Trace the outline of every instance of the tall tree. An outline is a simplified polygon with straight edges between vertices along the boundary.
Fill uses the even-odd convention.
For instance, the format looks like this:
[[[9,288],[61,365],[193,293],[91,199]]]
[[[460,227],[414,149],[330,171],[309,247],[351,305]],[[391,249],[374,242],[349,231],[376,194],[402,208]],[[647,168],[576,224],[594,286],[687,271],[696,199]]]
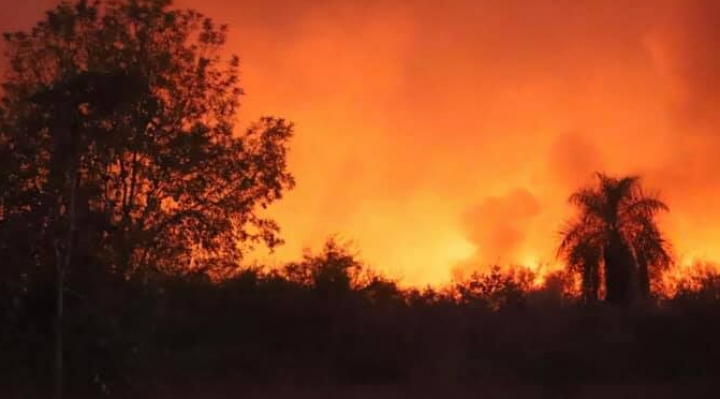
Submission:
[[[294,179],[287,169],[287,150],[294,126],[282,119],[265,116],[241,132],[235,129],[240,96],[238,57],[223,57],[227,28],[194,11],[173,8],[170,0],[81,0],[60,3],[30,30],[5,34],[7,68],[0,103],[0,258],[4,259],[0,294],[14,299],[23,292],[42,292],[55,285],[57,394],[62,395],[62,346],[63,292],[73,290],[90,302],[103,295],[102,276],[109,275],[144,280],[160,273],[208,272],[219,273],[234,269],[248,248],[261,243],[272,248],[281,242],[278,225],[261,211],[294,186]]]
[[[248,244],[263,243],[271,247],[280,243],[277,224],[259,213],[295,184],[286,167],[287,144],[292,134],[292,125],[282,119],[264,117],[240,134],[234,129],[241,91],[238,76],[238,57],[222,58],[227,29],[194,11],[172,9],[170,0],[80,0],[73,4],[63,2],[28,32],[5,34],[10,69],[3,87],[4,95],[0,109],[0,153],[9,155],[0,177],[6,189],[1,193],[2,221],[18,218],[45,218],[44,227],[67,228],[69,197],[66,190],[71,179],[77,179],[77,239],[85,243],[81,250],[102,257],[109,267],[128,276],[163,271],[233,267]]]
[[[646,299],[650,292],[650,276],[652,271],[667,266],[671,261],[669,245],[656,224],[655,217],[659,212],[668,210],[668,206],[656,197],[643,191],[638,176],[630,176],[617,178],[598,173],[596,186],[578,190],[570,196],[570,203],[579,208],[578,216],[569,221],[563,231],[559,251],[571,268],[581,273],[584,298],[589,301],[598,300],[601,278],[604,277],[606,302],[626,304],[639,297]]]

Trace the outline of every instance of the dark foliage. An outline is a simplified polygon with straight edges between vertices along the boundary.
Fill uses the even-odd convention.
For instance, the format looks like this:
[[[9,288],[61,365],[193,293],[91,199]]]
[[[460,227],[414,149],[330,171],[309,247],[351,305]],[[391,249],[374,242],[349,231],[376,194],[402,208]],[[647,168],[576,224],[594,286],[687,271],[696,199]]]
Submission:
[[[653,195],[647,193],[642,189],[639,176],[630,176],[617,178],[598,173],[596,186],[578,190],[570,196],[570,203],[578,208],[578,215],[568,223],[563,231],[559,251],[570,268],[579,272],[582,278],[582,292],[586,302],[598,301],[602,281],[604,280],[605,300],[610,303],[625,305],[639,300],[646,301],[650,298],[651,274],[657,274],[672,263],[669,245],[654,219],[659,212],[668,210],[667,205]]]
[[[225,61],[221,55],[227,29],[194,11],[171,9],[169,0],[86,1],[62,2],[29,31],[4,34],[7,64],[0,103],[0,298],[2,305],[3,338],[24,340],[26,351],[7,357],[21,363],[27,355],[34,371],[16,379],[41,388],[51,372],[56,376],[55,395],[79,393],[91,383],[104,388],[104,376],[127,363],[133,363],[146,334],[143,315],[153,315],[147,301],[157,295],[155,287],[169,276],[203,274],[218,277],[235,271],[246,250],[259,243],[272,248],[280,242],[278,225],[261,212],[295,184],[286,164],[287,145],[293,131],[292,123],[266,116],[238,135],[235,126],[240,95],[237,56]],[[105,368],[97,366],[111,356],[116,359]],[[63,387],[63,381],[78,383]]]
[[[333,386],[447,387],[469,392],[512,387],[542,387],[546,394],[580,395],[587,387],[671,384],[707,384],[720,370],[717,313],[720,309],[717,276],[708,275],[653,306],[641,308],[587,307],[576,297],[567,294],[568,280],[562,276],[551,277],[544,287],[532,288],[526,274],[508,275],[492,269],[488,274],[477,274],[444,290],[400,289],[395,282],[370,272],[341,246],[331,240],[323,251],[278,270],[249,269],[217,284],[202,275],[175,277],[150,283],[106,282],[105,304],[96,303],[71,317],[68,329],[68,391],[79,397],[96,397],[104,393],[110,397],[193,397],[192,392],[205,397],[231,397],[238,392],[284,387],[294,392]],[[16,320],[11,328],[3,327],[3,342],[11,343],[2,360],[2,386],[32,396],[42,392],[48,347],[40,331],[28,330],[23,320]],[[43,317],[29,309],[15,314],[22,318]]]
[[[585,214],[567,231],[564,247],[572,270],[581,274],[583,295],[573,295],[572,275],[564,271],[547,277],[543,287],[535,286],[533,273],[492,268],[442,289],[407,289],[369,269],[344,246],[330,239],[319,254],[310,253],[280,269],[237,268],[246,248],[260,242],[272,247],[280,243],[278,226],[261,212],[295,184],[285,165],[292,124],[267,116],[237,135],[234,126],[240,95],[237,57],[224,64],[220,55],[227,29],[195,12],[172,9],[169,0],[81,0],[59,5],[30,31],[6,34],[9,67],[0,104],[0,398],[42,398],[54,395],[74,398],[317,397],[378,397],[497,396],[574,397],[643,396],[642,386],[656,386],[653,397],[694,396],[713,390],[720,359],[720,277],[710,273],[677,290],[676,295],[651,303],[648,290],[656,271],[669,262],[666,244],[652,217],[665,205],[638,190],[636,178],[614,179],[601,175],[600,190],[580,190],[573,198]],[[608,307],[597,302],[603,264],[609,299],[625,302],[630,283],[648,300],[637,307]],[[694,390],[673,391],[684,383]],[[608,386],[627,387],[605,391]]]

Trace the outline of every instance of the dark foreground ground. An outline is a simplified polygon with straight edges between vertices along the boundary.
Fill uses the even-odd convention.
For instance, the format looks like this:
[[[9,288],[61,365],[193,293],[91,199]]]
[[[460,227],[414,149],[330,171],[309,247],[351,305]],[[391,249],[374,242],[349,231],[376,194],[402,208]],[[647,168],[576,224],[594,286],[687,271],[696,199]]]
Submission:
[[[191,279],[175,280],[152,286],[124,282],[107,284],[92,304],[68,299],[64,346],[66,398],[254,399],[325,398],[720,398],[720,291],[718,281],[640,306],[626,308],[584,304],[553,285],[530,291],[508,279],[496,277],[464,284],[446,292],[400,290],[391,282],[375,278],[354,286],[340,280],[317,280],[309,283],[281,276],[249,273],[221,284]],[[52,295],[28,298],[23,306],[0,328],[0,399],[51,398],[53,353]]]
[[[717,386],[713,387],[701,382],[691,383],[684,384],[628,385],[590,385],[566,387],[538,386],[491,386],[487,385],[472,387],[444,386],[418,386],[414,387],[398,386],[328,386],[302,387],[287,385],[263,388],[246,388],[240,391],[214,392],[219,388],[207,389],[199,389],[190,393],[169,395],[165,397],[219,399],[242,398],[258,399],[262,398],[275,399],[336,398],[359,399],[414,399],[435,398],[482,399],[507,398],[568,398],[591,399],[626,398],[656,398],[660,399],[671,398],[717,398],[720,392]]]

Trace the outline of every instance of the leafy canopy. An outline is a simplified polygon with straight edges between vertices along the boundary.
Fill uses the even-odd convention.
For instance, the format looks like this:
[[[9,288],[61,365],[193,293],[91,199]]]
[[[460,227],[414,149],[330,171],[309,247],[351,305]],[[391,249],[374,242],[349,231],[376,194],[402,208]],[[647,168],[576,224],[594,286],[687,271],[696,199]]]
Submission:
[[[294,186],[294,179],[287,169],[287,148],[294,126],[280,118],[264,117],[239,133],[236,124],[241,95],[238,57],[223,58],[227,29],[196,11],[173,9],[169,0],[80,0],[74,3],[63,2],[29,31],[4,34],[9,69],[3,82],[0,120],[0,230],[13,225],[33,225],[33,250],[42,258],[48,247],[45,239],[67,228],[69,201],[66,195],[71,176],[76,176],[78,229],[95,256],[124,273],[232,268],[250,246],[261,243],[272,248],[280,243],[278,225],[260,212]]]

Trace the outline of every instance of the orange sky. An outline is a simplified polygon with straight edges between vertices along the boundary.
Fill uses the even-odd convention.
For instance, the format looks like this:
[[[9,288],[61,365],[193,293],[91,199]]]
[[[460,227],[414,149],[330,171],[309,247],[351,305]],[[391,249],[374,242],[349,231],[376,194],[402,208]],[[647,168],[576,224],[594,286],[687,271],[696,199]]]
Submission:
[[[574,187],[589,181],[594,170],[643,174],[649,187],[659,189],[673,211],[662,220],[680,255],[720,259],[720,169],[720,112],[720,1],[708,0],[482,0],[429,1],[355,0],[179,0],[178,5],[190,5],[232,27],[229,48],[241,56],[246,96],[241,116],[245,122],[267,113],[292,119],[298,127],[289,162],[299,186],[271,211],[281,224],[287,244],[272,258],[279,261],[298,258],[303,247],[317,248],[333,232],[353,241],[367,262],[409,284],[443,283],[456,269],[465,270],[495,262],[553,261],[559,226],[570,213],[565,200]],[[0,28],[28,27],[54,0],[1,0]]]

